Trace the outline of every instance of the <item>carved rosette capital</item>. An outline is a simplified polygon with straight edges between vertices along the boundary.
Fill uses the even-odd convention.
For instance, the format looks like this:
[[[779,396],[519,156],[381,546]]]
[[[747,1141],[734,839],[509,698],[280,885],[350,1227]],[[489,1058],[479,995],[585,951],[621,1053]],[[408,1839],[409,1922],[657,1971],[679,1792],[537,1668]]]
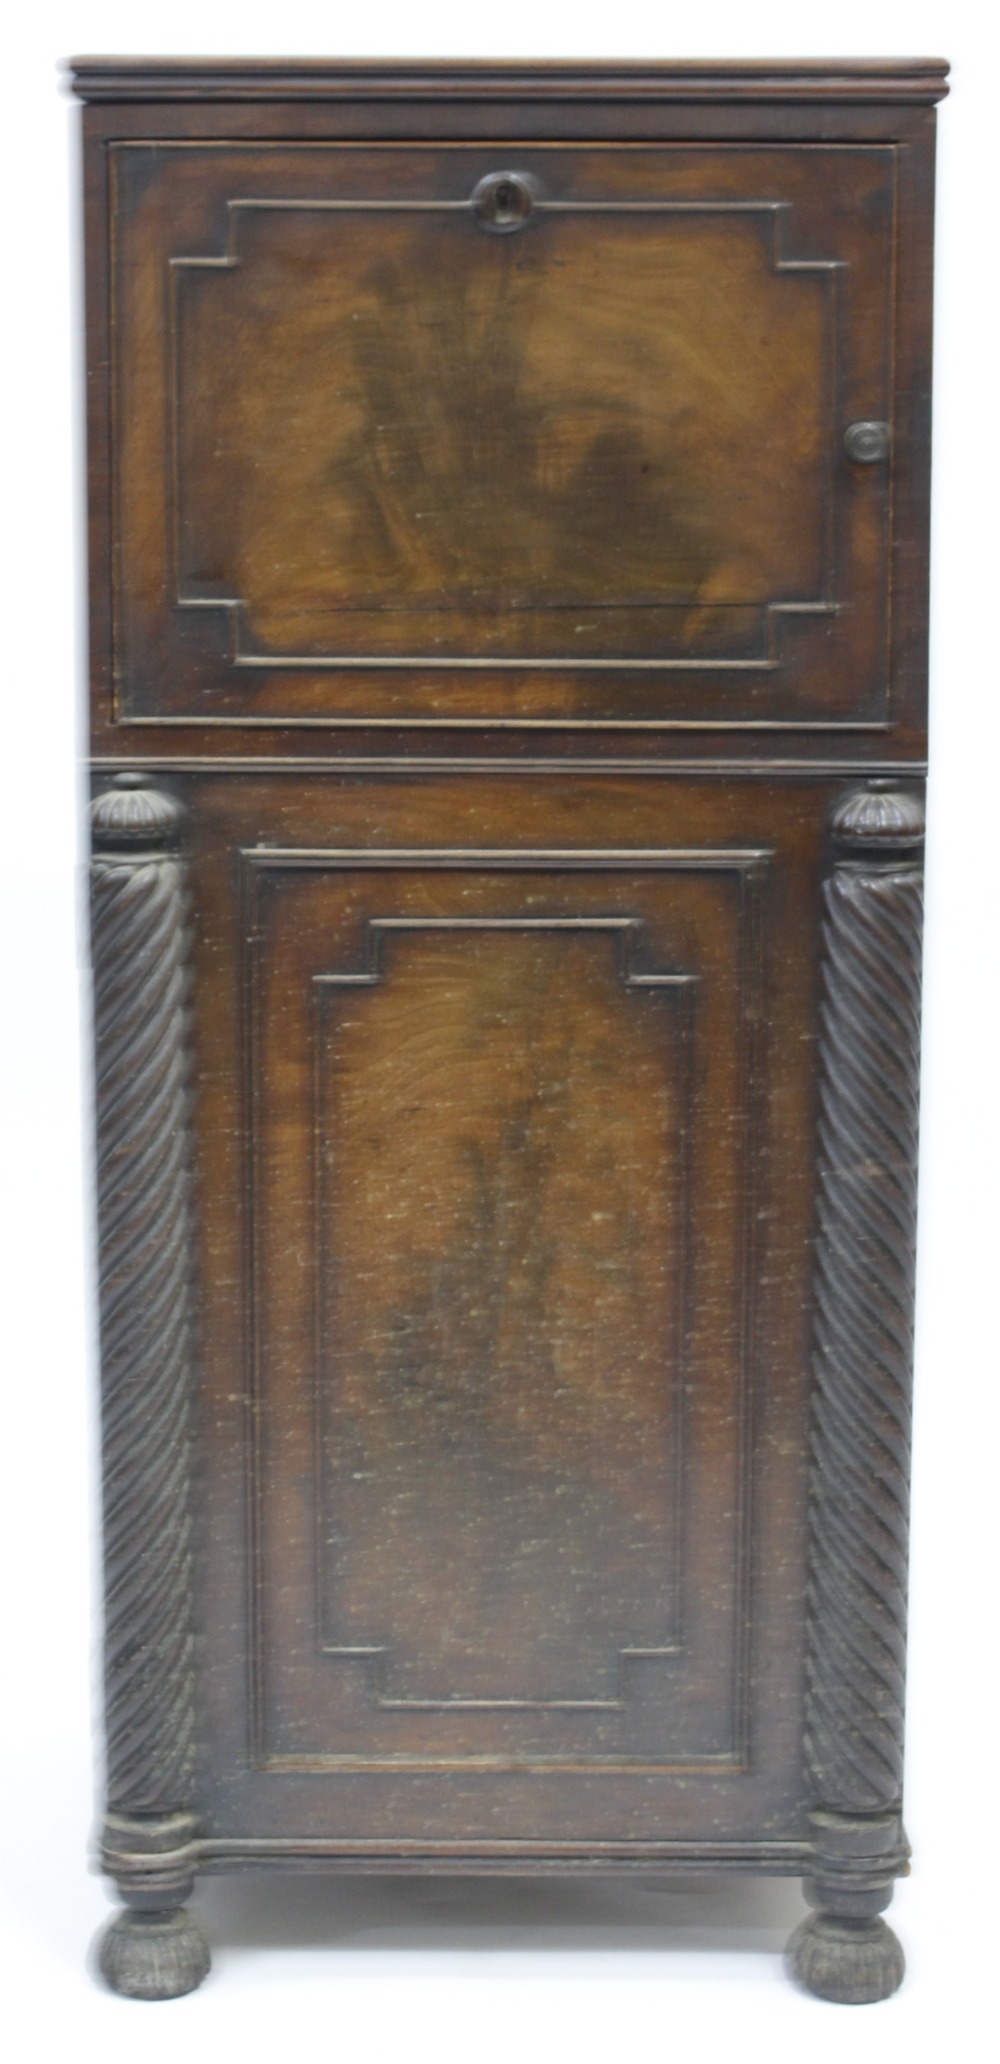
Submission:
[[[913,790],[899,788],[894,781],[876,779],[842,799],[833,813],[832,828],[836,844],[846,853],[853,852],[864,855],[918,854],[923,845],[925,817],[922,797]]]
[[[89,816],[94,853],[137,851],[176,846],[179,842],[184,813],[180,804],[173,796],[155,786],[145,774],[122,772],[112,777],[109,787],[96,795],[91,804]]]

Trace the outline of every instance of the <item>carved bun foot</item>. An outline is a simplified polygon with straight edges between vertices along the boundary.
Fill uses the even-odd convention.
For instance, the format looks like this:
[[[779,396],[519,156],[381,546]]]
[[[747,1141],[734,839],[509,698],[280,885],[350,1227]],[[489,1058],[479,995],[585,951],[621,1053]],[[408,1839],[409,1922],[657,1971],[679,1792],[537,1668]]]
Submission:
[[[868,2004],[887,1998],[898,1989],[905,1971],[904,1951],[892,1931],[881,1918],[847,1919],[816,1913],[801,1924],[789,1941],[785,1957],[791,1975],[816,1997],[843,2004]]]
[[[125,1911],[110,1924],[100,1941],[99,1962],[101,1973],[112,1990],[127,1997],[160,2000],[181,1996],[196,1989],[210,1970],[209,1948],[199,1927],[184,1908],[167,1911]]]

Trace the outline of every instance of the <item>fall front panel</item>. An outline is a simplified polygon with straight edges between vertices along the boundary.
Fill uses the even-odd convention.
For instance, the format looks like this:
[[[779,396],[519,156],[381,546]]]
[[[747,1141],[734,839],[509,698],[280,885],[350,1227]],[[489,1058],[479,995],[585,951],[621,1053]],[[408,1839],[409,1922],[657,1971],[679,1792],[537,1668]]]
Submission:
[[[842,441],[852,418],[892,419],[896,151],[891,146],[530,148],[506,171],[505,145],[424,149],[138,142],[111,145],[117,714],[122,721],[579,725],[875,727],[889,722],[890,464],[854,464]]]

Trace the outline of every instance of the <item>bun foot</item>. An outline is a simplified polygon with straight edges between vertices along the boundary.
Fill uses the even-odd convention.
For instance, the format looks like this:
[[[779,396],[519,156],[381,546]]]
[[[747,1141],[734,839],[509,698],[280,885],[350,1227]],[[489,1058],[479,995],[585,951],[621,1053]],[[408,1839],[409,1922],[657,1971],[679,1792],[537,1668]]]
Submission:
[[[899,1988],[905,1971],[904,1951],[892,1931],[881,1918],[849,1919],[818,1913],[805,1920],[793,1934],[787,1946],[786,1961],[791,1975],[816,1997],[842,2004],[868,2004],[890,1997]]]
[[[184,1908],[162,1911],[126,1910],[111,1923],[101,1938],[98,1958],[100,1971],[113,1991],[130,1998],[161,2000],[181,1996],[196,1989],[210,1969],[210,1954],[200,1928]]]

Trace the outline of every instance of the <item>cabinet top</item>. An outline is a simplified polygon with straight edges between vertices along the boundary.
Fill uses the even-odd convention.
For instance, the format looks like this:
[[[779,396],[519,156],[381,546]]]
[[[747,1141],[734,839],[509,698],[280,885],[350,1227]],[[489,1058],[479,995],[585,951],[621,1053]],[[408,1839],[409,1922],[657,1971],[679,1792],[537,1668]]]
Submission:
[[[117,56],[77,58],[70,63],[73,90],[85,101],[204,101],[517,100],[681,102],[876,102],[935,103],[947,93],[947,62],[934,58],[843,60],[568,64],[249,59],[211,60]]]

